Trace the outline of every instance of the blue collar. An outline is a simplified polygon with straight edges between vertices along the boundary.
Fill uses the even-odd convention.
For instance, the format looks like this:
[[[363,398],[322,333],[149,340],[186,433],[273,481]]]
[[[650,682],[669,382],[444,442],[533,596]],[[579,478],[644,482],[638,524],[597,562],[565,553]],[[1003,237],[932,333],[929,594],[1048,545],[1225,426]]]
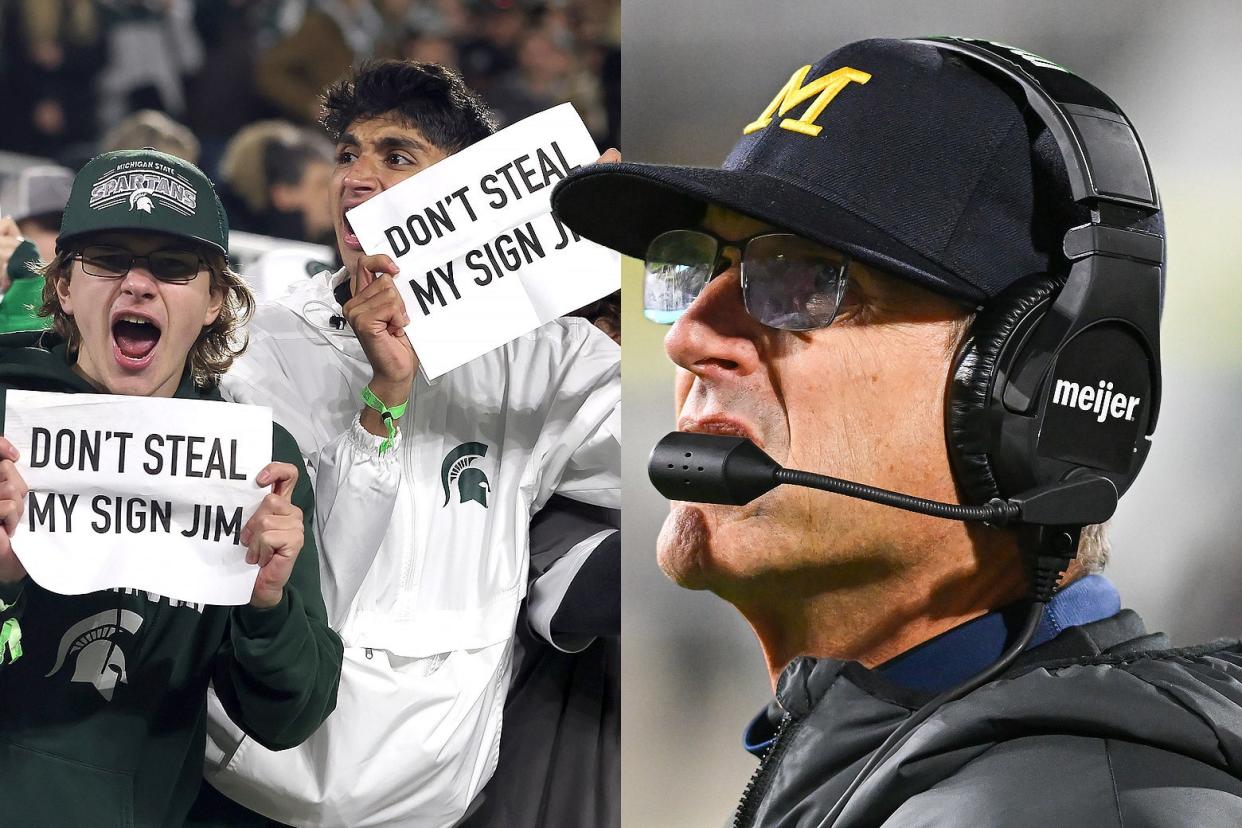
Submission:
[[[932,693],[942,692],[980,672],[998,659],[1013,636],[1017,635],[1025,615],[1025,604],[995,611],[960,625],[914,648],[875,668],[885,679],[907,688]],[[1103,575],[1087,575],[1054,595],[1028,648],[1032,648],[1051,640],[1067,628],[1089,624],[1112,616],[1120,611],[1120,597],[1115,587]],[[761,757],[775,736],[770,712],[766,710],[749,723],[744,736],[744,745],[749,752]]]
[[[1023,604],[1016,613],[1004,610],[992,612],[954,628],[918,646],[875,668],[887,680],[911,689],[939,693],[952,687],[981,671],[1000,657],[1013,636],[1017,635],[1026,611]],[[1080,579],[1054,595],[1028,648],[1033,648],[1050,640],[1069,627],[1084,625],[1109,617],[1120,611],[1120,599],[1116,588],[1102,575],[1090,575]]]

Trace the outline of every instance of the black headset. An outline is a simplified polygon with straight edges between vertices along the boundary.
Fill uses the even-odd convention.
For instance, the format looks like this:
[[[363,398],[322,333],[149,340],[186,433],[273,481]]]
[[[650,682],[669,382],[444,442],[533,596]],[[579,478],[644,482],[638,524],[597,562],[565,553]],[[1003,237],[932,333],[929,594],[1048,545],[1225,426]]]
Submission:
[[[1014,48],[980,40],[948,37],[912,40],[958,56],[989,79],[1019,90],[1053,137],[1064,161],[1074,203],[1089,211],[1089,222],[1068,230],[1062,242],[1070,270],[1027,278],[1008,289],[980,311],[958,350],[946,400],[946,432],[955,475],[965,501],[981,503],[1063,480],[1083,467],[1112,480],[1120,495],[1130,486],[1145,461],[1157,418],[1161,386],[1159,332],[1165,251],[1164,236],[1148,229],[1159,226],[1160,204],[1147,159],[1134,127],[1113,101],[1089,83],[1045,59]]]

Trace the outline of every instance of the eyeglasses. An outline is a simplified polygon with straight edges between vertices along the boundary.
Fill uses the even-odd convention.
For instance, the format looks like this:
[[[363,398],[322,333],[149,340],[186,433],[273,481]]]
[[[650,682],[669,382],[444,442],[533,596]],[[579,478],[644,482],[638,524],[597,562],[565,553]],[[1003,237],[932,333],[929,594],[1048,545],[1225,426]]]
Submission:
[[[812,330],[830,325],[838,310],[845,292],[850,257],[793,234],[765,232],[739,240],[728,240],[703,230],[671,230],[652,239],[645,257],[644,316],[658,324],[672,324],[685,312],[711,279],[727,270],[733,262],[723,255],[728,247],[741,251],[741,287],[745,308],[754,319],[770,327],[794,331]]]
[[[124,248],[110,245],[87,245],[74,257],[81,261],[85,273],[102,278],[120,278],[126,275],[137,262],[145,262],[147,269],[155,279],[167,283],[182,284],[193,280],[206,266],[199,254],[195,251],[180,249],[157,250],[144,255],[136,255]]]

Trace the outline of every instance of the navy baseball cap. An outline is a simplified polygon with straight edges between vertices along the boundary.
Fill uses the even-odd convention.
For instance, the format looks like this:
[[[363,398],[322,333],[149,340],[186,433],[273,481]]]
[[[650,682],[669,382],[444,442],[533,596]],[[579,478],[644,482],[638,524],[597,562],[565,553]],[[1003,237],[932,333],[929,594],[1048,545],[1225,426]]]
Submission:
[[[1073,202],[1060,150],[1037,116],[1028,111],[1022,94],[954,55],[930,45],[892,39],[872,39],[849,44],[793,74],[766,108],[738,126],[740,138],[721,169],[629,163],[591,165],[575,171],[556,187],[551,200],[555,213],[581,236],[641,259],[651,239],[667,230],[697,226],[708,204],[717,204],[848,253],[862,262],[964,302],[981,304],[1027,276],[1060,268],[1064,231],[1087,220],[1087,211]]]

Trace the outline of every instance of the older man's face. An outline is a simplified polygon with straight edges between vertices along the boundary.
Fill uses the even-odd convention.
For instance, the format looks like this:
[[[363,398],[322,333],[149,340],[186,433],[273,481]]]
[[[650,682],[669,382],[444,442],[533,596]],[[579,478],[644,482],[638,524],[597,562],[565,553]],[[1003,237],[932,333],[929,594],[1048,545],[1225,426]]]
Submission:
[[[944,396],[953,350],[967,309],[920,288],[854,264],[850,268],[851,284],[835,321],[828,327],[804,333],[777,330],[758,323],[743,307],[737,264],[712,281],[666,336],[666,352],[679,367],[676,388],[678,430],[748,436],[780,463],[940,500],[956,501],[946,450],[943,423]],[[743,507],[674,503],[659,538],[659,562],[667,574],[685,587],[710,589],[742,601],[750,589],[831,590],[834,579],[876,578],[877,568],[890,571],[912,565],[907,549],[935,544],[946,531],[962,531],[962,526],[809,489],[782,486]],[[724,238],[743,238],[766,229],[761,223],[726,211],[711,210],[704,225]]]

